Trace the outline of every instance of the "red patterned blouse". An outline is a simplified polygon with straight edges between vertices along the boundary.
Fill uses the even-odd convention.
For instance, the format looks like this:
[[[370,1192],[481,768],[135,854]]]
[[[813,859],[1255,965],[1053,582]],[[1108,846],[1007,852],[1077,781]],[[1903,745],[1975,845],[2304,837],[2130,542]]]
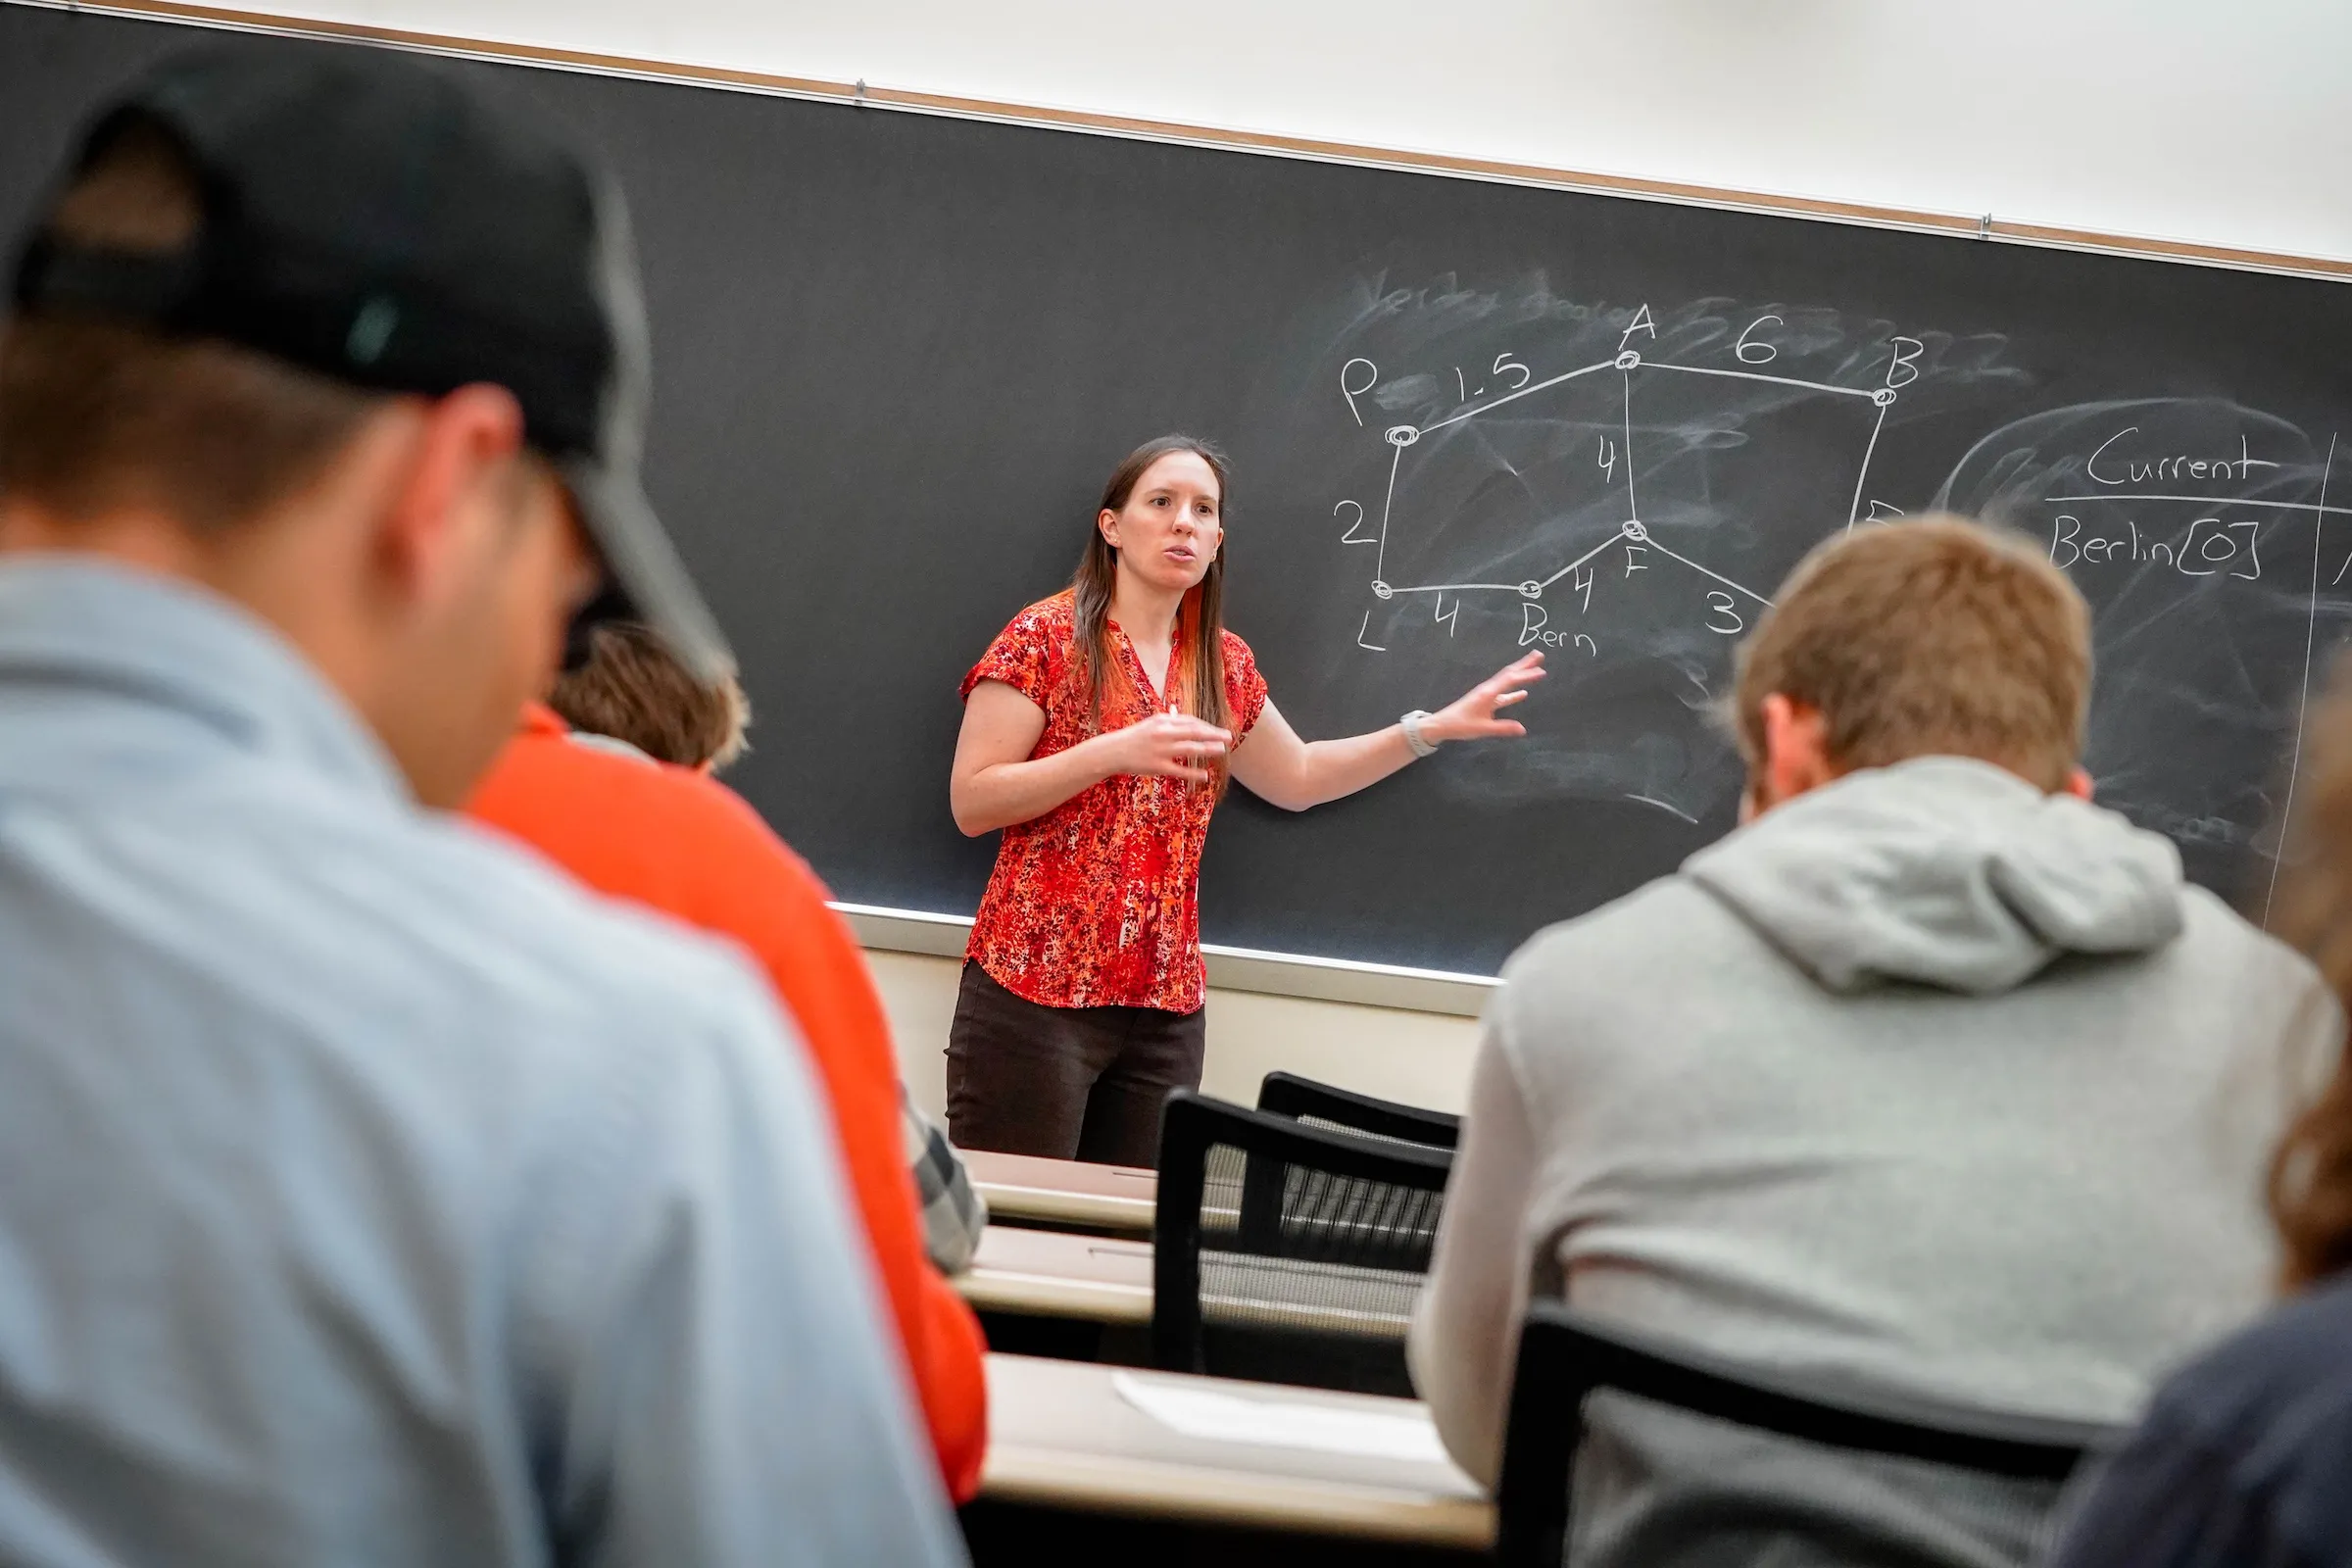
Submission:
[[[1040,817],[1004,829],[997,861],[976,917],[966,954],[996,981],[1025,1000],[1052,1006],[1133,1005],[1189,1013],[1203,1003],[1204,971],[1199,944],[1198,884],[1200,860],[1215,800],[1213,789],[1161,776],[1120,775],[1099,782]],[[1074,628],[1074,600],[1067,591],[1018,613],[962,681],[964,698],[982,680],[1004,681],[1046,710],[1047,722],[1030,760],[1064,751],[1094,734]],[[1268,691],[1247,644],[1229,630],[1222,635],[1227,696],[1236,743],[1256,723]],[[1126,665],[1126,690],[1105,692],[1102,728],[1115,729],[1150,717],[1152,685],[1126,636],[1109,622],[1114,655]]]

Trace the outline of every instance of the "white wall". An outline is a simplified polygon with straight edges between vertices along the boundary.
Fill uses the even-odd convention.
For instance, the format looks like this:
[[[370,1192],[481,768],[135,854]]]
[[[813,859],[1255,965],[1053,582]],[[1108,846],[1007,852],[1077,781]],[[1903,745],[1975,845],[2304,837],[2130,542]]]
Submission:
[[[1489,0],[1449,6],[1388,0],[1190,0],[1182,6],[1104,0],[243,0],[258,8],[418,29],[1351,141],[2300,253],[2352,258],[2352,118],[2342,107],[2343,61],[2352,56],[2352,8],[2324,0]]]

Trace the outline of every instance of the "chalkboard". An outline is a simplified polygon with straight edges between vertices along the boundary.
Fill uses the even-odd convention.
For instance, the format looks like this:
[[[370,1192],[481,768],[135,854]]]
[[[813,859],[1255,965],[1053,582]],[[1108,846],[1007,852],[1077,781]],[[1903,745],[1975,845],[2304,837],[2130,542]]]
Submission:
[[[1490,973],[1524,935],[1659,876],[1733,822],[1740,767],[1715,719],[1736,643],[1790,565],[1819,538],[1940,506],[2001,514],[2041,540],[2096,607],[2099,678],[2087,760],[2104,800],[2180,842],[2193,875],[2261,914],[2301,714],[2352,610],[2352,486],[2330,472],[2352,407],[2336,366],[2352,336],[2352,291],[2329,283],[618,78],[479,64],[465,66],[557,112],[611,150],[634,205],[658,349],[650,487],[738,647],[758,714],[754,751],[731,779],[850,901],[953,913],[975,906],[994,843],[959,838],[946,808],[959,677],[1010,614],[1067,580],[1103,474],[1138,440],[1172,429],[1215,437],[1231,451],[1228,623],[1254,646],[1280,708],[1307,737],[1352,733],[1442,703],[1526,647],[1544,646],[1555,673],[1525,708],[1527,742],[1449,750],[1357,798],[1291,817],[1234,792],[1211,836],[1201,883],[1209,940],[1284,952]],[[0,215],[13,232],[88,103],[192,33],[156,24],[0,6]]]

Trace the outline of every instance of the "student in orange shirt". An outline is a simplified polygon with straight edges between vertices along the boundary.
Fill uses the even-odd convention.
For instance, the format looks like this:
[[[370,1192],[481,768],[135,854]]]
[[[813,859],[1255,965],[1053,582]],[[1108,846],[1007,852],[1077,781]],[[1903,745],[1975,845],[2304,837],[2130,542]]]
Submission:
[[[744,753],[751,716],[748,699],[732,676],[715,688],[702,688],[651,628],[639,622],[614,620],[596,625],[589,637],[585,661],[564,671],[548,698],[548,707],[569,726],[571,743],[715,774]],[[986,1209],[946,1131],[913,1104],[901,1086],[905,1156],[913,1175],[926,1250],[934,1265],[952,1276],[969,1267],[986,1221]]]
[[[629,748],[576,744],[564,720],[546,706],[531,704],[517,733],[468,804],[469,814],[532,845],[590,886],[738,940],[763,967],[799,1023],[829,1095],[844,1157],[948,1487],[960,1502],[976,1492],[986,1438],[985,1348],[975,1316],[926,1257],[902,1128],[903,1102],[887,1021],[855,941],[828,906],[820,881],[741,798],[696,769],[660,762]],[[600,629],[591,645],[616,635]]]

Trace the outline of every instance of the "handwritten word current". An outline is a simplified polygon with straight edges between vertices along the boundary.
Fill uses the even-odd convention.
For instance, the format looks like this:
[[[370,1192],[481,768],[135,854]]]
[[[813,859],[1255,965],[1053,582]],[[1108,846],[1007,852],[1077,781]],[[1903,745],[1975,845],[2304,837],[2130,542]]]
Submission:
[[[2096,484],[2118,486],[2129,484],[2212,477],[2245,479],[2253,466],[2276,468],[2278,463],[2251,459],[2247,438],[2241,434],[2241,457],[2235,460],[2197,458],[2176,454],[2149,460],[2122,458],[2110,460],[2106,471],[2101,470],[2100,460],[2112,446],[2140,429],[2132,425],[2111,435],[2096,448],[2085,465],[2085,474]]]
[[[2049,558],[2061,569],[2080,564],[2103,564],[2118,562],[2159,563],[2190,577],[2215,575],[2228,566],[2227,576],[2258,581],[2262,570],[2258,552],[2259,520],[2226,521],[2216,517],[2195,518],[2177,541],[2143,539],[2135,521],[2127,520],[2128,534],[2086,533],[2082,518],[2062,513],[2053,519]]]

